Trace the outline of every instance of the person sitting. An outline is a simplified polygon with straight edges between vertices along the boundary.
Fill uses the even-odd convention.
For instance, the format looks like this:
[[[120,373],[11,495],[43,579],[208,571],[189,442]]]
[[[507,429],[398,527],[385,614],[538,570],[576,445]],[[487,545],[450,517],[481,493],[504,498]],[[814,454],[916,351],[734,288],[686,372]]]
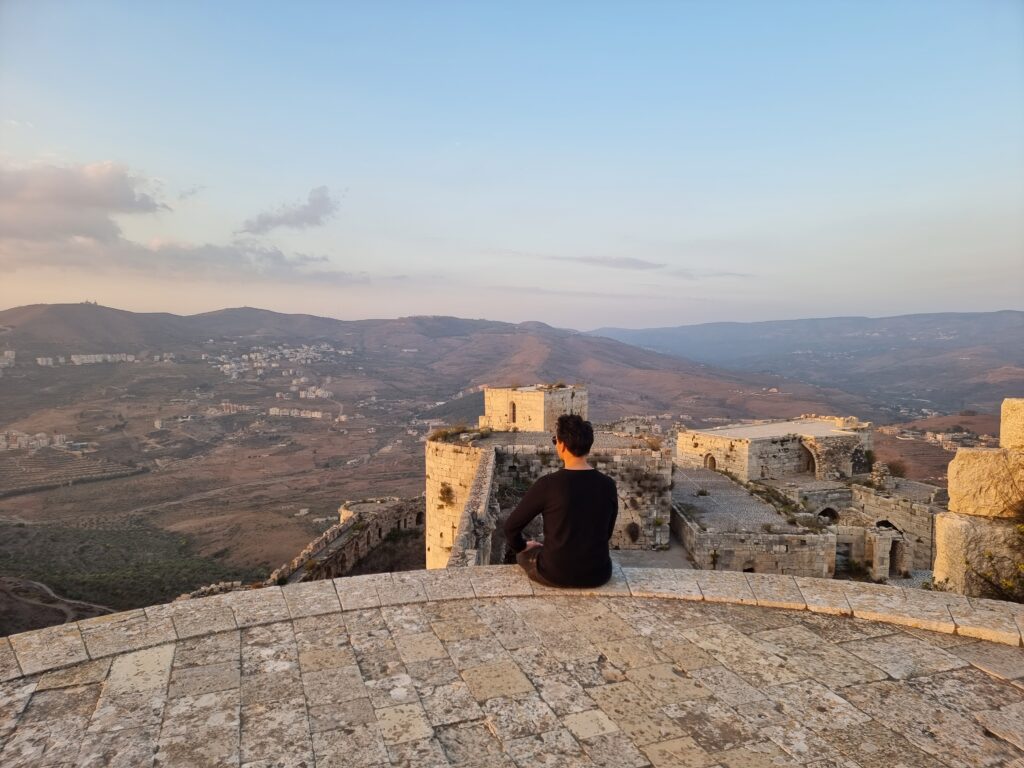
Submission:
[[[532,485],[503,525],[508,546],[516,553],[516,561],[533,581],[552,587],[597,587],[611,579],[612,567],[608,544],[614,530],[618,507],[617,487],[614,480],[588,464],[586,457],[594,442],[593,426],[578,415],[562,415],[557,420],[556,435],[551,438],[565,467],[540,478]],[[538,514],[543,516],[543,543],[524,540],[522,532]]]

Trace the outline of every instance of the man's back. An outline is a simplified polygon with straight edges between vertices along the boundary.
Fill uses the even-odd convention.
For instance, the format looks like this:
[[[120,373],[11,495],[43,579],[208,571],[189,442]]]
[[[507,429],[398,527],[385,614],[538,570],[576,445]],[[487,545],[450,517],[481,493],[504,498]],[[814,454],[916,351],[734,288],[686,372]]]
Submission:
[[[614,480],[595,469],[577,470],[561,469],[536,481],[507,520],[504,527],[509,545],[518,552],[525,546],[521,532],[537,514],[544,514],[544,545],[537,564],[540,575],[554,583],[566,586],[597,586],[606,582],[611,572],[608,542],[614,529],[618,506],[616,486]]]

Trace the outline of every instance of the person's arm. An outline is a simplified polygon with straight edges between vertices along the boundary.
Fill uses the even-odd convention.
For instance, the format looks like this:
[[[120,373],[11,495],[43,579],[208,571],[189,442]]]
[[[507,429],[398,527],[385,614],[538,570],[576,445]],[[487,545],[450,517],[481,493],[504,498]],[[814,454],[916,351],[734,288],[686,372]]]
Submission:
[[[614,505],[608,528],[608,540],[611,539],[614,532],[618,509],[618,503],[617,486],[613,480],[611,483],[611,496],[614,501]]]
[[[504,526],[505,537],[510,548],[517,553],[526,548],[526,542],[522,535],[522,531],[537,515],[542,513],[544,508],[544,498],[543,485],[539,478],[528,490],[520,502],[506,520]]]

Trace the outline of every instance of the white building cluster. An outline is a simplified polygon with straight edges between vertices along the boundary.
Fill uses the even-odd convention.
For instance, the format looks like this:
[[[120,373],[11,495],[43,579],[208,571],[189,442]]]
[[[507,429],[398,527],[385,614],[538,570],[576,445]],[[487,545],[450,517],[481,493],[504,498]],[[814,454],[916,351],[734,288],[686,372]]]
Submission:
[[[8,430],[0,434],[0,450],[35,449],[49,447],[62,447],[68,442],[65,434],[49,434],[42,432],[30,435],[16,430]]]
[[[352,355],[352,350],[337,349],[326,342],[312,345],[303,345],[296,347],[281,345],[273,347],[252,347],[248,352],[235,355],[226,354],[216,355],[204,354],[202,358],[232,379],[237,379],[244,374],[253,373],[258,377],[264,376],[268,370],[276,369],[283,375],[294,375],[296,371],[291,365],[306,365],[323,361],[335,356]]]
[[[16,351],[10,350],[5,350],[0,357],[0,368],[13,367],[16,361]]]
[[[334,392],[317,386],[314,386],[298,392],[300,399],[333,399],[334,395]]]
[[[297,418],[320,419],[331,418],[331,413],[320,410],[311,410],[295,408],[289,408],[271,407],[267,413],[271,416],[280,416]]]
[[[127,362],[134,362],[136,358],[135,354],[125,353],[108,353],[106,354],[94,354],[80,355],[72,354],[70,357],[71,363],[75,365],[82,365]]]

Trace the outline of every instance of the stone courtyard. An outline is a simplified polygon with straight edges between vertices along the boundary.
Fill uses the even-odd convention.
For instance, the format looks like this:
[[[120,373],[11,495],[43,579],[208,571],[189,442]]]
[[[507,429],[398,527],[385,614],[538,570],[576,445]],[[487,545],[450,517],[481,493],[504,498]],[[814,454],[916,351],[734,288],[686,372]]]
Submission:
[[[674,502],[688,505],[693,508],[692,514],[706,530],[716,532],[743,532],[760,530],[762,526],[784,526],[787,520],[770,504],[752,495],[744,488],[723,474],[710,469],[676,467],[673,475],[675,482],[672,495]]]
[[[496,566],[360,576],[215,595],[0,639],[0,766],[245,766],[249,768],[410,766],[681,768],[897,768],[968,768],[1024,765],[1024,609],[1018,605],[872,585],[768,575],[618,567],[611,583],[597,590],[553,591],[531,584],[516,567]]]

